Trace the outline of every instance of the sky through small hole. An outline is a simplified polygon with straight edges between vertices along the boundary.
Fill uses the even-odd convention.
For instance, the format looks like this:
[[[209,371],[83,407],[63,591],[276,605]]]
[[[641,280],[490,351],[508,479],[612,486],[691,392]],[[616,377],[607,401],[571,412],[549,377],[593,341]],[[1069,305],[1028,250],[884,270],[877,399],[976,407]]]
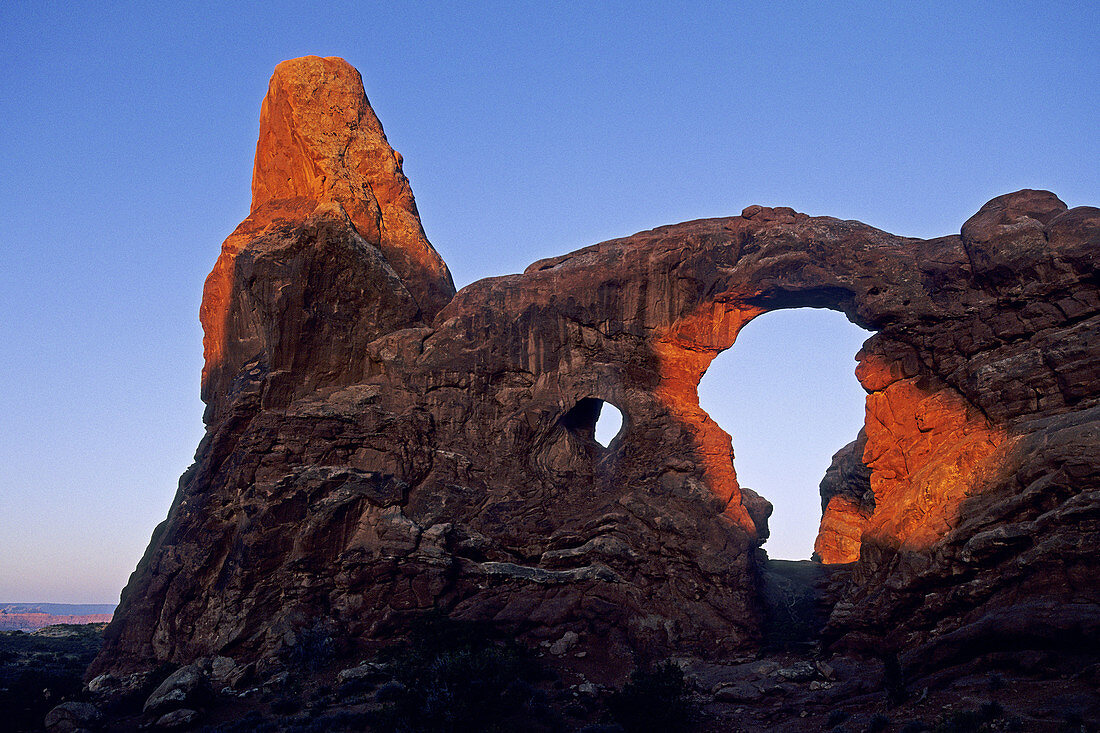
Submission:
[[[618,434],[622,427],[623,418],[620,410],[614,405],[605,401],[602,406],[600,414],[595,427],[595,440],[606,448],[610,443]]]

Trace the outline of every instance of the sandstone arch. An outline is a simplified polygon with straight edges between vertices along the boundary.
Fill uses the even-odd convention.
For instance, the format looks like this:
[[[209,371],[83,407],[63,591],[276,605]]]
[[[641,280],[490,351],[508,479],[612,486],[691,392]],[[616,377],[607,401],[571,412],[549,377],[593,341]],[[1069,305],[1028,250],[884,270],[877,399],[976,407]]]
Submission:
[[[623,656],[639,650],[721,654],[753,646],[762,624],[754,566],[768,504],[736,484],[728,437],[699,407],[695,390],[704,368],[749,319],[769,310],[806,305],[834,308],[876,334],[861,353],[857,375],[869,393],[864,458],[875,500],[849,584],[842,589],[829,624],[833,636],[889,632],[908,649],[935,649],[936,638],[980,627],[982,613],[1006,613],[1036,599],[1061,606],[1044,617],[1048,624],[1095,633],[1096,587],[1075,580],[1095,573],[1100,309],[1095,257],[1100,210],[1069,209],[1049,192],[1022,191],[992,200],[955,235],[925,241],[899,237],[853,222],[752,205],[739,216],[662,227],[534,263],[522,274],[481,280],[449,297],[449,277],[421,232],[400,163],[374,124],[337,126],[351,148],[390,162],[341,169],[338,191],[313,174],[266,187],[259,162],[254,189],[270,193],[226,243],[203,296],[208,432],[171,508],[131,580],[91,675],[216,654],[272,661],[287,638],[322,616],[352,644],[389,635],[426,608],[503,624],[539,639],[572,629]],[[590,397],[615,402],[630,419],[630,430],[598,456],[568,434],[559,418]],[[357,72],[327,61],[325,83],[366,105]],[[308,84],[272,84],[288,105],[308,105]],[[401,226],[370,228],[388,215],[379,190],[394,194]],[[321,60],[303,59],[280,65],[280,74],[308,74]],[[944,610],[963,608],[958,627],[943,627]],[[308,141],[312,128],[299,126],[289,138]],[[261,147],[272,133],[261,119]]]

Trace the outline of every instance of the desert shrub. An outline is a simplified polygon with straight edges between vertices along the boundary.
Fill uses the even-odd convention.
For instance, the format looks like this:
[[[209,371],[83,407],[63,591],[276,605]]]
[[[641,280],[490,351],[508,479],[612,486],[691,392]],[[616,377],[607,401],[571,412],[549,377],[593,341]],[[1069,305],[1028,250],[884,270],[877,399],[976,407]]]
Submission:
[[[1002,706],[997,701],[991,701],[981,705],[978,710],[964,710],[955,712],[942,718],[934,729],[935,733],[969,733],[1004,729],[1003,725],[994,726],[993,722],[1003,717],[1005,712]]]
[[[833,710],[828,714],[826,721],[826,726],[830,728],[838,726],[847,720],[850,716],[850,714],[842,710]]]
[[[343,711],[320,716],[313,720],[293,722],[287,729],[287,733],[329,733],[340,730],[355,731],[366,730],[369,716],[364,713],[356,713]]]
[[[40,727],[44,714],[63,700],[77,696],[81,693],[83,673],[100,648],[102,641],[102,625],[84,627],[68,625],[64,627],[70,634],[59,636],[51,636],[22,633],[0,633],[0,710],[4,710],[3,725],[15,730],[34,729]]]
[[[377,700],[382,703],[397,703],[408,691],[406,685],[395,680],[391,680],[380,686],[376,695]]]
[[[935,733],[972,733],[989,730],[981,713],[975,710],[962,710],[950,714],[941,719],[934,729]]]
[[[545,694],[531,683],[545,677],[545,673],[524,648],[513,642],[496,639],[488,626],[452,621],[441,615],[433,614],[422,619],[412,630],[409,644],[386,653],[395,679],[377,689],[376,698],[386,705],[373,721],[375,730],[456,733],[546,729],[551,723],[552,715]]]
[[[611,695],[607,701],[607,707],[614,721],[620,724],[627,733],[671,733],[690,730],[695,724],[697,715],[689,700],[688,689],[681,670],[671,662],[665,662],[651,669],[638,668],[634,671],[622,690]]]
[[[1004,710],[998,701],[990,701],[981,705],[979,712],[984,720],[991,721],[1002,716],[1004,714]]]
[[[885,730],[886,730],[890,723],[889,718],[881,714],[874,714],[869,720],[866,729],[866,733],[880,733]]]
[[[291,696],[279,696],[271,703],[270,707],[273,712],[280,715],[289,715],[294,713],[301,709],[301,701]]]
[[[1080,713],[1072,712],[1065,715],[1063,720],[1059,728],[1059,733],[1084,733],[1094,729],[1086,726],[1084,718]]]
[[[312,626],[302,629],[295,638],[295,643],[283,651],[283,658],[289,668],[295,672],[315,673],[325,669],[334,661],[336,649],[336,644],[329,630],[325,624],[318,622]]]
[[[585,706],[578,702],[568,702],[564,708],[564,713],[571,718],[580,719],[587,717],[590,711]]]
[[[376,688],[379,684],[374,680],[365,677],[351,679],[339,685],[336,693],[339,698],[345,700],[354,697],[360,697],[367,694]]]
[[[508,650],[488,647],[476,649],[460,649],[440,654],[417,667],[403,670],[407,682],[401,686],[393,685],[380,689],[379,699],[390,704],[389,716],[395,731],[453,731],[510,730],[503,721],[522,712],[525,704],[536,702],[533,697],[511,684],[517,672],[517,661]]]
[[[265,720],[258,711],[253,710],[237,720],[227,722],[216,725],[207,725],[200,729],[200,733],[275,733],[279,728],[274,722]]]

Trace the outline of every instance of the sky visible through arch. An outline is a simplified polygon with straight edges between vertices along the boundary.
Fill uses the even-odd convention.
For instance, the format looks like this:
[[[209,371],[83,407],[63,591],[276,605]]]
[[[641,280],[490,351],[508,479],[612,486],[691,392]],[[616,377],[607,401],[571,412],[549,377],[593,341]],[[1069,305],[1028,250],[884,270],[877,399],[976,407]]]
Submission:
[[[764,313],[743,327],[734,345],[716,357],[701,380],[698,391],[701,406],[732,438],[738,482],[764,496],[773,504],[769,538],[764,547],[772,559],[810,559],[821,515],[819,484],[835,452],[856,438],[864,419],[865,392],[854,377],[855,355],[871,333],[849,322],[842,313],[824,309],[802,308]]]
[[[202,340],[197,318],[201,287],[223,240],[246,215],[260,107],[272,69],[281,60],[306,54],[341,55],[361,71],[372,104],[405,164],[428,235],[461,285],[483,277],[520,271],[531,261],[663,224],[738,213],[749,204],[784,205],[815,215],[856,219],[901,235],[928,237],[950,234],[991,197],[1025,187],[1052,189],[1071,206],[1100,203],[1096,109],[1100,108],[1100,8],[1090,3],[676,3],[388,3],[260,3],[0,3],[0,151],[7,175],[0,176],[0,344],[0,434],[0,602],[113,602],[142,553],[203,433],[198,388]],[[740,473],[748,486],[748,434],[716,415],[734,436]],[[827,439],[826,453],[852,439],[848,432]]]

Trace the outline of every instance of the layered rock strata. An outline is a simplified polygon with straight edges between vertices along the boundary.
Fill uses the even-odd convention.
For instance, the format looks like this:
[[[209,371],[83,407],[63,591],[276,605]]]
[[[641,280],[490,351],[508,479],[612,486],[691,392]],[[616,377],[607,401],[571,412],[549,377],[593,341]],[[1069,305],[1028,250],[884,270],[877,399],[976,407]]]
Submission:
[[[318,627],[350,643],[390,637],[418,613],[436,608],[458,618],[489,620],[541,639],[577,632],[584,643],[623,653],[722,655],[754,646],[760,639],[759,551],[771,506],[737,484],[730,438],[698,405],[698,379],[749,320],[771,309],[829,307],[875,333],[860,352],[857,375],[868,393],[864,443],[841,459],[837,480],[854,488],[827,489],[820,554],[827,560],[855,561],[829,621],[832,639],[872,637],[918,664],[945,663],[944,638],[993,644],[1040,618],[1046,630],[1027,637],[1042,645],[1096,637],[1100,612],[1097,559],[1100,508],[1100,286],[1096,265],[1100,210],[1067,207],[1049,192],[1023,191],[993,199],[955,235],[926,240],[898,237],[857,222],[752,205],[739,216],[670,225],[537,262],[521,274],[481,280],[452,296],[446,268],[423,236],[408,185],[350,66],[339,60],[306,58],[280,64],[264,104],[251,215],[226,242],[204,293],[206,438],[125,592],[92,675],[222,654],[243,661],[274,659],[305,630]],[[593,437],[601,403],[612,402],[624,415],[623,430],[605,449]],[[858,529],[829,507],[857,491]]]

